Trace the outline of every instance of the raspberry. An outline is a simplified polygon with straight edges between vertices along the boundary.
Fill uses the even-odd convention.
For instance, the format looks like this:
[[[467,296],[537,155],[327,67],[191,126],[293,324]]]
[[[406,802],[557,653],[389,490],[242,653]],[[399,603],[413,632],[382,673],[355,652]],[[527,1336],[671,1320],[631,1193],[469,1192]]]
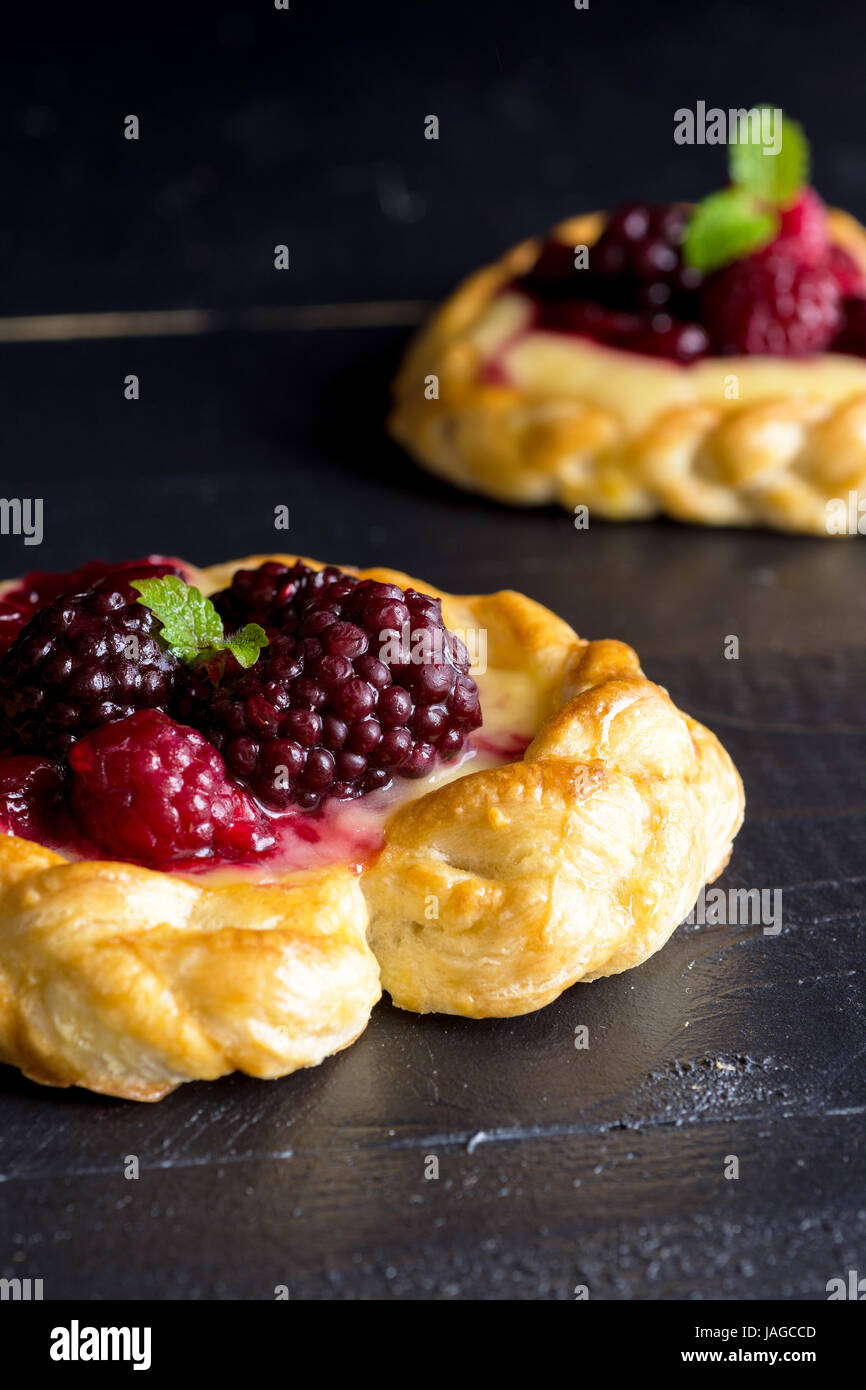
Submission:
[[[838,284],[828,268],[811,268],[777,256],[751,256],[735,262],[709,278],[703,292],[703,320],[716,352],[795,356],[821,352],[828,348],[840,325],[840,300]]]
[[[72,774],[72,805],[82,832],[108,853],[149,866],[162,866],[184,860],[216,856],[226,859],[244,859],[273,846],[273,838],[250,798],[228,780],[222,758],[198,731],[179,725],[159,711],[148,708],[105,726],[80,739],[68,753]]]
[[[800,266],[814,268],[825,265],[829,248],[826,207],[814,189],[806,187],[792,206],[781,213],[780,228],[775,239],[755,254],[756,259],[779,257],[796,262]]]
[[[258,621],[271,628],[278,615],[283,626],[250,671],[228,670],[216,691],[206,674],[192,678],[180,711],[222,751],[230,774],[250,786],[261,802],[279,809],[293,804],[311,810],[330,798],[349,799],[389,785],[394,775],[421,778],[439,758],[452,759],[461,751],[467,734],[482,722],[477,687],[468,674],[470,660],[462,643],[443,626],[440,601],[390,584],[358,579],[333,568],[285,578],[287,584],[301,583],[288,600],[283,598],[282,576],[272,569],[255,582],[246,575],[216,600],[223,613],[230,602],[235,622]],[[401,640],[410,633],[408,648]]]
[[[64,785],[64,773],[60,764],[42,756],[19,754],[0,759],[0,823],[5,824],[10,832],[24,837],[41,839],[50,834],[52,823],[60,809]]]
[[[0,662],[0,715],[13,742],[22,746],[63,752],[82,734],[109,721],[124,718],[140,708],[167,708],[181,671],[177,659],[155,639],[157,621],[150,611],[135,601],[137,595],[128,582],[136,571],[129,569],[103,579],[86,592],[59,597],[29,620]],[[147,574],[159,573],[159,567],[147,567]]]

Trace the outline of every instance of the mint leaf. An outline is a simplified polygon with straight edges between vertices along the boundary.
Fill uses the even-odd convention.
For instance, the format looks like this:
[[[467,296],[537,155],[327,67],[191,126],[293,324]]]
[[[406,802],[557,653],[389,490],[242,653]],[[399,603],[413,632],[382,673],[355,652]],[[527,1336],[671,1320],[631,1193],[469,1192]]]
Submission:
[[[210,648],[224,638],[223,624],[212,603],[203,596],[198,589],[188,585],[178,577],[169,575],[159,579],[132,580],[131,584],[140,594],[138,602],[149,608],[162,624],[162,637],[180,659],[186,661],[192,660],[204,649]]]
[[[225,640],[225,645],[233,654],[239,665],[246,669],[253,665],[258,658],[261,649],[268,644],[269,640],[263,628],[257,624],[247,624],[241,632],[229,635]]]
[[[708,273],[769,243],[778,232],[779,216],[773,209],[762,209],[750,194],[739,188],[728,188],[709,196],[698,205],[688,223],[683,244],[683,257],[686,265],[704,273]]]
[[[808,142],[801,126],[796,122],[781,114],[763,118],[762,128],[757,129],[762,112],[773,112],[776,108],[754,107],[755,119],[744,124],[743,134],[748,133],[748,138],[741,143],[731,143],[728,148],[728,162],[731,181],[763,202],[778,206],[790,205],[798,191],[808,182],[810,159]]]
[[[239,633],[226,638],[222,620],[210,599],[204,597],[196,587],[188,585],[178,577],[169,575],[162,578],[129,581],[140,595],[137,601],[151,610],[160,622],[162,630],[160,636],[180,660],[189,663],[198,660],[209,660],[220,652],[231,651],[240,665],[246,669],[255,662],[262,647],[268,645],[268,639],[263,629],[256,624],[249,624]]]

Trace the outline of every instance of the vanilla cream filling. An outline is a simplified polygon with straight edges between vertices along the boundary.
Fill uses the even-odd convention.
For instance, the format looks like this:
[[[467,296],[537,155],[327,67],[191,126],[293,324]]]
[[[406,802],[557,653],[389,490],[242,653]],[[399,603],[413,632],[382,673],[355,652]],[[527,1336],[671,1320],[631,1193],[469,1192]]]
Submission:
[[[240,880],[280,884],[295,883],[329,865],[359,866],[380,848],[388,820],[401,805],[467,775],[519,759],[549,714],[549,692],[527,672],[493,667],[483,671],[470,669],[479,689],[483,723],[469,738],[461,756],[449,763],[439,763],[427,777],[417,780],[395,777],[390,788],[350,802],[328,802],[322,815],[306,815],[300,812],[273,818],[278,840],[277,851],[247,864],[225,864],[188,871],[177,875],[199,885],[221,885]]]
[[[665,410],[702,404],[733,411],[759,401],[796,395],[835,404],[866,390],[866,359],[834,352],[801,359],[764,356],[707,357],[688,365],[611,348],[587,338],[530,328],[534,307],[524,294],[508,291],[498,296],[468,334],[487,366],[495,366],[513,386],[532,398],[570,397],[619,417],[630,432],[638,433]]]

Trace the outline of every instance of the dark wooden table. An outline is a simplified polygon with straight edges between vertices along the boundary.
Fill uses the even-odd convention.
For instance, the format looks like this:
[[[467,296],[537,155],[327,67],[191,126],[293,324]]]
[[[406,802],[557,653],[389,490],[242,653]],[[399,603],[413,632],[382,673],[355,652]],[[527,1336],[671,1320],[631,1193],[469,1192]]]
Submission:
[[[660,198],[721,176],[707,151],[678,154],[667,140],[673,106],[700,96],[727,101],[726,63],[743,60],[741,102],[767,95],[757,64],[773,42],[778,85],[796,46],[812,37],[816,70],[801,70],[801,116],[827,134],[822,157],[830,192],[865,210],[857,179],[853,13],[839,7],[831,48],[811,11],[745,11],[753,41],[693,16],[688,35],[673,26],[673,6],[643,11],[632,32],[604,9],[495,23],[500,6],[443,6],[426,48],[404,9],[348,14],[333,30],[292,9],[294,44],[281,51],[265,20],[227,11],[205,30],[179,17],[167,57],[149,26],[124,49],[136,80],[125,94],[116,62],[84,93],[111,34],[88,55],[73,91],[63,85],[62,32],[42,54],[37,98],[10,73],[11,169],[28,196],[3,231],[15,270],[6,283],[0,348],[1,492],[45,498],[45,541],[38,552],[1,537],[2,573],[158,549],[203,563],[278,547],[358,564],[386,562],[459,592],[514,586],[556,609],[586,637],[617,636],[637,647],[647,673],[725,740],[745,778],[748,816],[721,886],[783,890],[783,931],[770,937],[757,925],[687,925],[642,969],[573,990],[534,1017],[486,1023],[402,1014],[383,1001],[359,1043],[317,1069],[266,1085],[238,1076],[184,1088],[153,1108],[36,1087],[0,1069],[0,1275],[43,1278],[46,1298],[270,1298],[281,1283],[297,1298],[569,1299],[580,1283],[597,1299],[824,1298],[828,1279],[866,1265],[864,1021],[866,766],[864,545],[653,524],[574,530],[565,512],[515,512],[453,492],[417,471],[381,434],[387,384],[416,308],[481,256],[575,207],[627,195],[622,160],[651,173]],[[94,337],[93,311],[192,307],[214,313],[193,335]],[[292,305],[378,301],[354,327],[342,309],[322,328],[292,316]],[[152,143],[129,150],[101,124],[140,107]],[[459,133],[430,150],[412,124],[441,107]],[[268,254],[278,240],[297,248],[296,279],[276,283]],[[681,75],[686,56],[709,55],[718,96]],[[8,319],[63,311],[86,317],[37,327],[31,342]],[[666,56],[675,92],[662,103],[651,72]],[[831,139],[825,110],[831,76],[840,126]],[[290,505],[290,535],[273,531],[274,506]],[[140,376],[141,400],[123,400],[126,374]],[[128,1155],[141,1161],[138,1181],[123,1177]],[[428,1156],[439,1157],[439,1180],[424,1180]],[[739,660],[724,658],[727,636],[739,637]],[[589,1027],[589,1050],[573,1046],[579,1024]],[[739,1158],[739,1178],[724,1177],[729,1155]],[[575,105],[577,154],[565,126]]]

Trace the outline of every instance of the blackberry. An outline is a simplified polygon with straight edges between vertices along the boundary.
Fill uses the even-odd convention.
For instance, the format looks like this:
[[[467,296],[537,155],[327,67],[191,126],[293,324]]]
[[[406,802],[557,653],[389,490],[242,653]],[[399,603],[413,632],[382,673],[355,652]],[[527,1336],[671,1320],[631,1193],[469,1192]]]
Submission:
[[[482,722],[477,687],[469,675],[469,657],[461,641],[443,625],[440,601],[395,585],[355,578],[335,569],[283,577],[265,565],[267,572],[254,581],[245,576],[217,605],[235,621],[259,621],[272,629],[278,616],[283,625],[252,669],[227,671],[216,689],[205,672],[192,676],[180,708],[183,717],[202,730],[223,755],[229,774],[250,787],[261,802],[278,810],[292,805],[311,810],[331,798],[349,799],[389,785],[394,777],[422,777],[438,759],[451,760],[460,753],[468,733]],[[283,586],[301,581],[288,599]]]
[[[665,310],[683,319],[698,320],[697,294],[702,282],[701,273],[683,264],[681,248],[689,213],[687,208],[678,204],[655,207],[633,202],[618,209],[610,216],[597,242],[589,250],[589,269],[575,269],[573,248],[552,239],[545,243],[532,270],[517,283],[539,300],[582,300],[625,312]]]
[[[681,248],[689,211],[682,205],[654,207],[633,202],[613,212],[589,255],[589,269],[575,269],[573,248],[552,240],[545,244],[533,269],[517,285],[535,298],[536,326],[547,331],[583,334],[607,345],[689,363],[707,351],[710,340],[701,325],[700,289],[703,282],[701,274],[683,264]]]
[[[156,641],[157,620],[150,611],[135,601],[137,597],[129,582],[135,570],[107,576],[85,592],[58,597],[31,617],[0,661],[0,714],[7,737],[17,746],[64,753],[78,737],[107,722],[127,717],[140,708],[168,708],[178,682],[180,669],[177,659]],[[169,567],[149,566],[143,571],[151,577]]]
[[[298,560],[290,566],[278,561],[269,561],[254,569],[241,569],[235,572],[229,587],[213,596],[213,601],[228,631],[243,627],[248,622],[258,623],[269,632],[283,629],[292,622],[303,603],[343,576],[339,568],[331,566],[317,571]]]
[[[703,278],[700,272],[684,265],[681,248],[690,211],[682,205],[651,206],[633,202],[618,209],[610,217],[599,239],[590,252],[590,266],[604,283],[602,289],[603,301],[612,307],[635,308],[650,311],[664,310],[677,318],[696,321],[699,317],[697,297]]]
[[[76,570],[67,572],[31,571],[4,593],[0,603],[0,654],[7,650],[25,625],[37,611],[62,595],[82,593],[107,576],[119,577],[123,574],[142,577],[173,573],[183,576],[183,566],[154,554],[141,560],[115,564],[101,561],[89,561]]]

